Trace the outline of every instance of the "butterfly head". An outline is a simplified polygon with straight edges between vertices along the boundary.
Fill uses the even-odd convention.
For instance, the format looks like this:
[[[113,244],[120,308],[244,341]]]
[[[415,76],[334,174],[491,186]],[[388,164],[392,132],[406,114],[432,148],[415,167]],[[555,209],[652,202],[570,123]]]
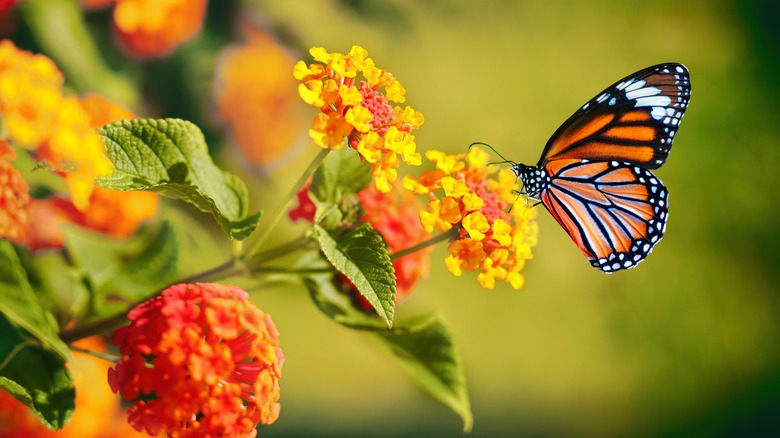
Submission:
[[[522,181],[523,188],[521,194],[527,195],[529,199],[540,200],[540,194],[550,183],[550,177],[544,169],[536,166],[528,166],[521,163],[517,163],[512,165],[511,169]]]

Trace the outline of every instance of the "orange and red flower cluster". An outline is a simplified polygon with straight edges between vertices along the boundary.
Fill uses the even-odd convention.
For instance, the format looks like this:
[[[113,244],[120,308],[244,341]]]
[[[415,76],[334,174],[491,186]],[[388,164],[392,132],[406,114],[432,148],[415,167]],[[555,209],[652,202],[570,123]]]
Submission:
[[[407,191],[400,189],[395,189],[388,193],[383,193],[372,186],[357,193],[364,213],[360,221],[367,222],[382,235],[391,254],[411,248],[431,238],[430,234],[420,224],[419,215],[423,208],[421,202],[413,195]],[[430,270],[430,255],[433,248],[428,247],[392,260],[395,273],[397,290],[395,299],[396,304],[413,292],[420,278],[427,276]]]
[[[468,154],[450,155],[437,151],[428,151],[425,156],[436,164],[436,169],[423,173],[417,178],[406,176],[403,182],[405,187],[415,193],[428,195],[430,200],[425,211],[420,213],[420,220],[427,231],[445,232],[455,227],[458,231],[458,238],[448,246],[450,254],[444,262],[452,274],[459,276],[465,271],[479,270],[478,282],[485,288],[494,288],[496,282],[505,280],[515,289],[521,288],[524,282],[521,270],[526,260],[531,258],[531,248],[536,242],[537,229],[534,210],[521,203],[515,204],[509,213],[509,207],[517,198],[513,191],[519,189],[514,173],[505,169],[501,170],[496,180],[493,170],[488,167],[486,154],[477,148],[472,148]]]
[[[124,48],[134,55],[141,57],[158,57],[168,54],[178,46],[198,33],[202,27],[206,12],[207,0],[81,0],[82,4],[89,9],[99,9],[114,4],[113,19],[114,30],[117,38]]]
[[[423,229],[418,218],[423,207],[418,199],[407,191],[395,189],[388,193],[383,193],[374,187],[369,187],[358,193],[363,214],[360,220],[368,223],[381,234],[392,254],[415,246],[429,239],[431,235]],[[431,248],[426,248],[396,259],[392,262],[396,278],[396,304],[413,292],[420,278],[424,277],[429,273]],[[287,213],[292,221],[302,220],[314,222],[316,207],[309,197],[309,187],[307,183],[297,194],[298,205]],[[371,305],[366,302],[364,307],[370,309]]]
[[[200,284],[174,284],[160,295],[138,306],[129,313],[130,325],[116,330],[113,340],[123,356],[115,368],[109,370],[108,376],[111,389],[133,403],[128,415],[128,422],[138,430],[144,430],[152,436],[162,432],[172,436],[255,436],[257,423],[272,424],[279,416],[279,379],[284,358],[279,347],[278,332],[270,317],[251,303],[246,292],[233,286]]]
[[[375,178],[375,185],[381,192],[389,192],[397,176],[397,169],[402,161],[411,165],[419,165],[422,157],[416,151],[416,145],[412,131],[420,127],[424,121],[423,115],[410,107],[393,106],[389,102],[404,103],[405,90],[392,74],[376,67],[366,50],[354,45],[348,54],[328,53],[324,48],[315,47],[310,50],[315,62],[307,66],[303,61],[299,61],[294,67],[294,77],[304,83],[299,85],[299,94],[305,102],[321,110],[315,119],[309,133],[316,143],[324,148],[339,149],[348,140],[350,146],[358,151],[364,160],[373,166],[372,174]]]

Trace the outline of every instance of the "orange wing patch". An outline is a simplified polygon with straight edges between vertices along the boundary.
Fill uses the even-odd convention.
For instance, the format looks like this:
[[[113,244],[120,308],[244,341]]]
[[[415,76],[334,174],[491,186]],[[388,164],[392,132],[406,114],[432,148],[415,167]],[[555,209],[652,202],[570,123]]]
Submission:
[[[632,111],[624,113],[619,119],[620,122],[638,122],[647,121],[651,119],[650,114],[644,111],[638,111],[634,110],[636,111]]]
[[[643,141],[647,142],[655,140],[656,136],[656,133],[654,128],[646,126],[616,126],[605,131],[604,136],[611,139],[629,141]]]

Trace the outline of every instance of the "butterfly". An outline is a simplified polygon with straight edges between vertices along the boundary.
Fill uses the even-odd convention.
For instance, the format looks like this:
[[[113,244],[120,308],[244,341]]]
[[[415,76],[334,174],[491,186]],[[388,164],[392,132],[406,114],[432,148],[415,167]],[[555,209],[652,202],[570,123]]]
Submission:
[[[533,166],[512,162],[512,171],[521,179],[523,188],[519,193],[542,203],[595,267],[607,273],[634,267],[646,258],[664,234],[668,217],[668,190],[651,171],[660,167],[666,162],[682,117],[689,104],[691,92],[690,76],[686,67],[677,63],[665,63],[646,68],[619,80],[585,104],[560,126],[547,143],[537,164]]]

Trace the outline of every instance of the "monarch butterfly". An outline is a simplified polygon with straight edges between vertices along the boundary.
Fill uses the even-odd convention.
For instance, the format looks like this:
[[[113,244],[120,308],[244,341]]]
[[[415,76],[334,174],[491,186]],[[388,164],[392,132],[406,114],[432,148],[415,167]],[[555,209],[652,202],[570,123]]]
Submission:
[[[685,66],[677,63],[665,63],[645,68],[620,80],[586,103],[558,128],[547,143],[537,164],[533,166],[511,162],[513,172],[521,179],[523,188],[520,193],[543,204],[595,267],[607,273],[634,267],[646,258],[664,234],[668,217],[668,190],[650,170],[661,167],[665,163],[681,119],[689,104],[691,89],[689,74]]]

